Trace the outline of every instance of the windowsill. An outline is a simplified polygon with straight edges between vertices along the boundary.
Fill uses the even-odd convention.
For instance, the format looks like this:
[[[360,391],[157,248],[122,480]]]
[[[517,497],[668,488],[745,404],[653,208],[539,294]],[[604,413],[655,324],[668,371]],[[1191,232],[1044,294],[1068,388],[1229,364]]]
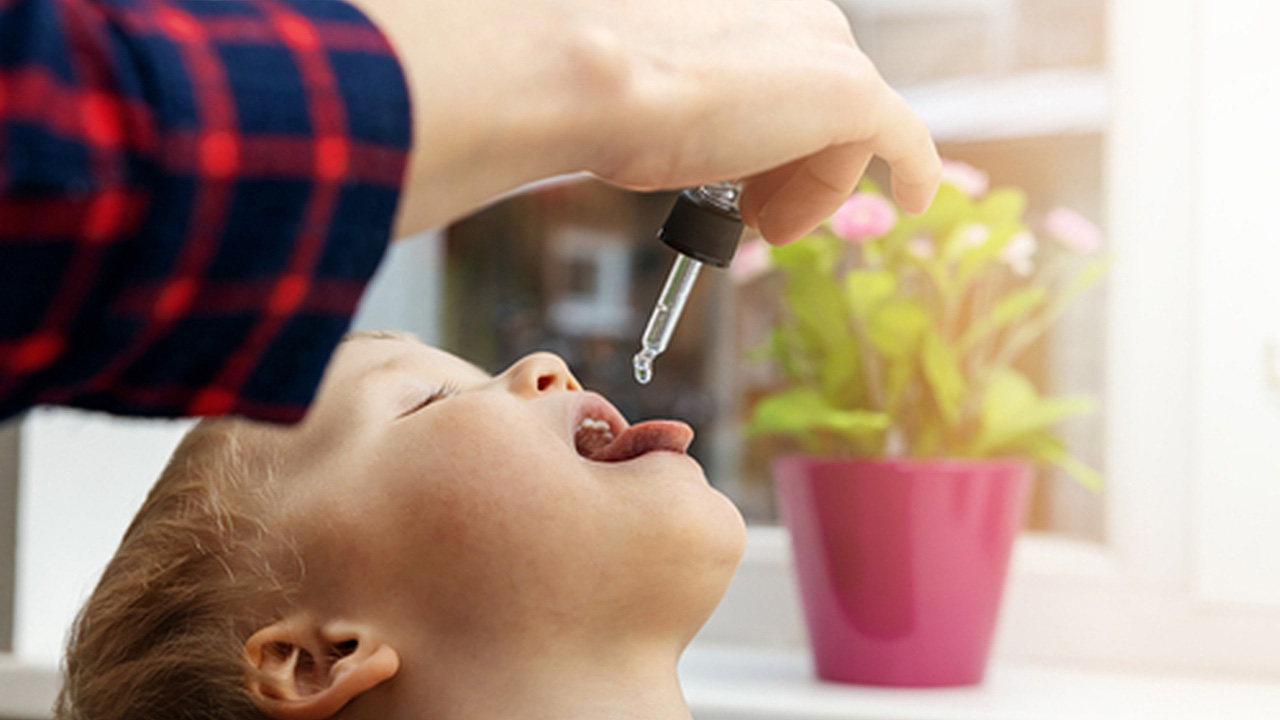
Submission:
[[[981,686],[953,689],[891,689],[816,682],[808,656],[803,652],[747,649],[694,644],[681,663],[681,676],[685,694],[697,720],[1070,720],[1221,718],[1236,720],[1275,718],[1280,707],[1280,684],[1250,684],[1163,676],[1075,670],[1028,664],[995,663]]]
[[[24,663],[8,654],[0,653],[0,718],[7,720],[42,720],[51,716],[50,710],[59,686],[57,669],[49,666]]]

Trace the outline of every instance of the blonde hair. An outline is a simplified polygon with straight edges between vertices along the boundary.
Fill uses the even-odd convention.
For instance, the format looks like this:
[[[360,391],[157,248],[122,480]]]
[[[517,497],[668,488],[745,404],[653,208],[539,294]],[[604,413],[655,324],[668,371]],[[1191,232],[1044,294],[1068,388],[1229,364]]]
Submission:
[[[256,708],[244,687],[251,669],[244,659],[244,642],[254,631],[281,617],[301,578],[301,568],[287,542],[269,530],[272,465],[270,431],[242,421],[219,420],[202,422],[183,439],[123,537],[122,542],[71,630],[64,668],[64,683],[54,708],[57,720],[260,720],[266,717]]]

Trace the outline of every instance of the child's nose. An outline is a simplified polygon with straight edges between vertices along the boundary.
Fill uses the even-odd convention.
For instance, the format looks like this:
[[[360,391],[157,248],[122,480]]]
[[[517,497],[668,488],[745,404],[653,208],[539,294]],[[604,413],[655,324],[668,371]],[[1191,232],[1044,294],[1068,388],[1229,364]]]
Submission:
[[[538,352],[523,357],[510,367],[504,374],[508,379],[508,386],[514,393],[533,395],[556,390],[580,391],[582,387],[564,362],[556,355],[546,352]]]

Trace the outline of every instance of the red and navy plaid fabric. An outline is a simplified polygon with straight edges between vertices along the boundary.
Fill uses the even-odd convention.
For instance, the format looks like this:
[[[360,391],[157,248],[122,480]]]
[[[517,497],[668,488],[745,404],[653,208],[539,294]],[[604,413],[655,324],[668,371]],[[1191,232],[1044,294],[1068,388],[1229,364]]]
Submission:
[[[402,72],[382,34],[354,9],[333,0],[0,0],[0,419],[42,402],[141,415],[233,414],[290,422],[301,417],[387,243],[410,142],[409,102]]]

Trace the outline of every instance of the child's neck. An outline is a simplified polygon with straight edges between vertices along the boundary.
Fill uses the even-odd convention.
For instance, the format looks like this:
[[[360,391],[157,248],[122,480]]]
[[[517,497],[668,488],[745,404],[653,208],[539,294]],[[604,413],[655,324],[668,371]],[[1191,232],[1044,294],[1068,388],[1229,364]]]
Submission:
[[[674,661],[669,661],[663,664],[654,663],[644,668],[634,664],[626,668],[600,668],[591,673],[576,673],[569,676],[539,680],[538,685],[488,716],[495,720],[690,720],[690,713],[680,688]]]
[[[691,715],[679,685],[676,668],[680,650],[633,646],[608,653],[612,657],[588,656],[565,657],[547,653],[517,662],[514,657],[481,659],[483,652],[476,653],[475,662],[450,663],[445,678],[438,675],[420,683],[409,677],[397,678],[397,697],[392,707],[379,708],[367,717],[438,720],[690,720]]]

